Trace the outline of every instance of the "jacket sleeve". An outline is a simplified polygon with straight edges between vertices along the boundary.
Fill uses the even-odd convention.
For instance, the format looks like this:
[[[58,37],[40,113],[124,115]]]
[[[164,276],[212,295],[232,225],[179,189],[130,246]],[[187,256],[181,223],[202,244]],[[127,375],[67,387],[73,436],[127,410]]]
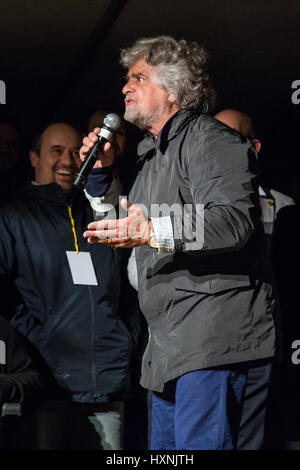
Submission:
[[[2,209],[0,212],[0,314],[5,316],[8,318],[12,317],[15,312],[15,310],[20,301],[20,297],[14,284],[14,281],[17,275],[18,266],[15,247],[16,243],[16,238],[14,233],[13,220],[19,215],[8,209]]]
[[[173,214],[173,227],[176,251],[209,253],[238,250],[244,245],[252,234],[256,224],[260,224],[259,219],[260,215],[256,176],[257,170],[257,159],[250,142],[237,133],[228,131],[223,132],[218,129],[200,133],[198,138],[190,139],[184,171],[189,182],[189,186],[193,203],[184,205],[184,214]]]
[[[0,367],[0,391],[2,403],[7,402],[19,402],[31,405],[34,398],[40,395],[43,388],[41,375],[38,370],[34,365],[33,358],[31,352],[31,347],[27,340],[21,335],[2,317],[0,317],[0,337],[6,346],[5,353],[5,364]],[[14,314],[14,308],[12,294],[12,287],[17,269],[17,263],[15,249],[15,236],[13,226],[13,218],[19,216],[8,207],[1,210],[0,217],[0,272],[1,298],[0,302],[1,314],[10,317]]]
[[[118,204],[119,202],[119,198],[122,194],[122,187],[118,172],[115,168],[111,167],[103,168],[93,169],[88,177],[88,181],[84,192],[86,197],[89,201],[92,208],[96,213],[94,217],[98,218],[102,217],[107,213],[111,213]]]
[[[0,367],[0,386],[1,402],[19,402],[29,406],[34,406],[34,400],[40,397],[45,386],[42,375],[39,372],[35,364],[30,350],[30,346],[26,340],[18,332],[9,325],[5,327],[8,332],[5,338],[6,350],[5,364]],[[3,319],[1,323],[3,328]]]

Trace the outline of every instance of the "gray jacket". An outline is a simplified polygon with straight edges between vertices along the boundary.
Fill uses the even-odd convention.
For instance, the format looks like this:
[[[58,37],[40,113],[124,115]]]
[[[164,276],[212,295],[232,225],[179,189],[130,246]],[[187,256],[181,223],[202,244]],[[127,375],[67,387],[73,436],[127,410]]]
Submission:
[[[128,199],[135,204],[144,204],[150,217],[152,204],[163,204],[185,208],[187,204],[189,208],[182,231],[183,218],[178,212],[171,214],[175,243],[175,253],[158,253],[156,249],[145,246],[136,249],[140,305],[149,325],[149,341],[144,355],[141,385],[155,391],[162,391],[164,383],[183,374],[193,370],[270,357],[274,354],[274,333],[271,288],[264,280],[264,258],[265,244],[260,215],[256,169],[257,162],[250,142],[239,134],[210,117],[185,110],[181,110],[165,124],[156,142],[151,135],[139,144],[139,172]],[[194,208],[199,204],[204,206],[204,213],[197,218]]]

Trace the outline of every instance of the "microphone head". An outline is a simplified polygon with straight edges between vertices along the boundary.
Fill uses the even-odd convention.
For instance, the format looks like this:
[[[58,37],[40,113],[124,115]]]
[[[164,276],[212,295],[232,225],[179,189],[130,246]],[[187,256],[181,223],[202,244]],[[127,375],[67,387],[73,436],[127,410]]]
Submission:
[[[120,127],[121,121],[120,117],[116,114],[112,113],[107,115],[106,115],[104,119],[103,124],[112,131],[114,131],[118,129]]]

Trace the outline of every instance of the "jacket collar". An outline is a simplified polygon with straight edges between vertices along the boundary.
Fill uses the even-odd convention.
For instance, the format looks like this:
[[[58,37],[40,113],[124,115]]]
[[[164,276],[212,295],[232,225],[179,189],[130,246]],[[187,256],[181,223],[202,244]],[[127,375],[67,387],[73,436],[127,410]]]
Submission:
[[[59,204],[65,204],[69,203],[76,204],[81,200],[85,200],[85,198],[82,190],[74,189],[70,194],[66,195],[62,189],[58,184],[54,183],[43,185],[39,185],[28,182],[23,189],[20,190],[20,195],[25,192],[29,197],[44,199],[48,202]]]
[[[140,156],[144,155],[150,151],[156,149],[160,149],[164,153],[163,149],[166,147],[168,142],[179,134],[181,131],[194,117],[200,114],[194,111],[183,109],[181,109],[176,113],[169,119],[161,130],[156,141],[154,137],[151,133],[147,131],[144,139],[139,143],[137,151],[138,155]]]
[[[263,186],[259,186],[259,194],[262,198],[263,197],[270,199],[274,199],[273,195],[272,194],[270,189],[264,186],[263,188]]]

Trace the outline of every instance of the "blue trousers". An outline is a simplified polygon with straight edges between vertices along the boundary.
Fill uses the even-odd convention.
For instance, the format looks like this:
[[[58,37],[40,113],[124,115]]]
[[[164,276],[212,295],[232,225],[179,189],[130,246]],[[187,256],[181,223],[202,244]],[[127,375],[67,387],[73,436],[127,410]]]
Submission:
[[[241,366],[229,367],[225,369],[216,368],[208,370],[199,370],[187,373],[180,377],[166,383],[162,393],[153,392],[152,397],[152,417],[151,450],[213,450],[232,449],[236,448],[241,415],[242,403],[247,380],[247,368]]]

